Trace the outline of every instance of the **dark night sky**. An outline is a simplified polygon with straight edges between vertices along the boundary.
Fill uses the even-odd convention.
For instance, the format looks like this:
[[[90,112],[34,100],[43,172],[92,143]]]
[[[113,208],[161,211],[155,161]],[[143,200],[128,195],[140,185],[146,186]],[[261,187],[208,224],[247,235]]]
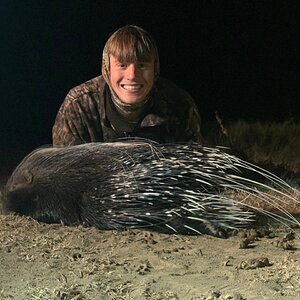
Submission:
[[[0,123],[1,151],[29,151],[40,145],[51,142],[51,128],[60,105],[69,89],[99,74],[101,53],[105,42],[110,34],[119,27],[128,24],[136,24],[144,27],[155,36],[159,49],[161,62],[161,74],[190,92],[198,104],[203,120],[210,119],[216,109],[224,118],[233,120],[237,119],[281,121],[292,118],[299,120],[299,71],[299,4],[295,1],[187,1],[78,1],[4,1],[0,0],[1,54],[1,119]]]

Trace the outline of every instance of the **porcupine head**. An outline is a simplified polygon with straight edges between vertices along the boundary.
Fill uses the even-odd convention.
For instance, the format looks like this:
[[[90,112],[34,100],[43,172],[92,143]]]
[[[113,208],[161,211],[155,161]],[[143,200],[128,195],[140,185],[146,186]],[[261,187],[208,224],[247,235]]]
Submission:
[[[60,191],[68,185],[66,181],[66,177],[60,167],[47,160],[43,160],[45,152],[53,151],[49,148],[44,149],[38,149],[31,153],[26,157],[22,161],[15,170],[9,179],[3,190],[2,200],[1,198],[3,212],[8,213],[13,212],[17,214],[29,216],[40,221],[48,223],[63,223],[67,225],[78,224],[80,220],[78,209],[78,200],[80,197],[80,192],[77,186],[76,190],[70,186],[68,197],[60,200]]]

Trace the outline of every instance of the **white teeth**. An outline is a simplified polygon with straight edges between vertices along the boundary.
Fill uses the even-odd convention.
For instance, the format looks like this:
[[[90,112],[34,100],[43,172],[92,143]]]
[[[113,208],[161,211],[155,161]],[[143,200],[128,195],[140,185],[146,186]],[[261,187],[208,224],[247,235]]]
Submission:
[[[136,91],[142,88],[142,85],[122,85],[123,88],[127,90],[134,91]]]

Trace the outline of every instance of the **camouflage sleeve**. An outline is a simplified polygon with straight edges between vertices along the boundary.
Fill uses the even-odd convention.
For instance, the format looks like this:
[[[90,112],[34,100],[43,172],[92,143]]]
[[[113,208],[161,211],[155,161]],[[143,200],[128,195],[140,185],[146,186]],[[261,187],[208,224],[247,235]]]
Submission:
[[[55,123],[52,130],[52,138],[53,146],[61,147],[97,141],[101,139],[102,134],[100,122],[99,117],[97,110],[94,106],[92,101],[89,99],[88,95],[84,95],[79,99],[73,99],[68,94],[61,107],[56,117]]]
[[[196,142],[201,143],[203,142],[203,138],[201,134],[201,121],[199,112],[196,104],[194,100],[188,93],[184,93],[184,99],[186,100],[186,104],[185,117],[184,115],[185,120],[183,122],[184,125],[182,129],[183,130],[182,134],[185,140],[189,142]]]

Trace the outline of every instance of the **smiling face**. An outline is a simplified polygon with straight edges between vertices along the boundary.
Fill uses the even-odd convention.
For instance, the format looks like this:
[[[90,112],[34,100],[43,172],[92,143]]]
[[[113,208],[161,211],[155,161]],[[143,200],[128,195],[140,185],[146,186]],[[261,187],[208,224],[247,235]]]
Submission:
[[[126,104],[136,104],[141,103],[146,99],[159,75],[160,66],[158,53],[155,41],[151,35],[143,29],[133,24],[122,27],[112,34],[106,43],[102,55],[102,74],[106,82],[122,102]]]
[[[117,58],[110,54],[110,83],[111,87],[118,97],[123,103],[130,104],[134,104],[142,102],[150,92],[153,87],[155,74],[154,69],[154,60],[147,62],[143,62],[139,61],[135,62],[120,62]]]

